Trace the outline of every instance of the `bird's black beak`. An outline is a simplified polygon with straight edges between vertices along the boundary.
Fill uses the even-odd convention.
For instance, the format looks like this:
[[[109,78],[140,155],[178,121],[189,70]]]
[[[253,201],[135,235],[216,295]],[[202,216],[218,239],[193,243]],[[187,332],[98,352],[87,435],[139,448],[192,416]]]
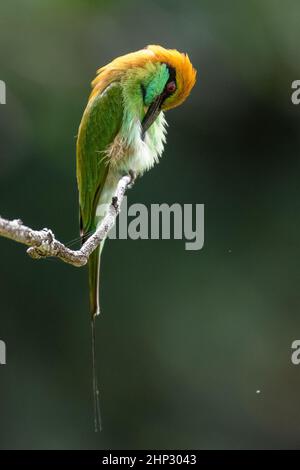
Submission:
[[[147,111],[143,119],[141,124],[142,128],[142,139],[144,139],[145,134],[147,130],[148,130],[155,120],[159,114],[161,110],[161,106],[165,98],[164,93],[162,93],[152,102]]]

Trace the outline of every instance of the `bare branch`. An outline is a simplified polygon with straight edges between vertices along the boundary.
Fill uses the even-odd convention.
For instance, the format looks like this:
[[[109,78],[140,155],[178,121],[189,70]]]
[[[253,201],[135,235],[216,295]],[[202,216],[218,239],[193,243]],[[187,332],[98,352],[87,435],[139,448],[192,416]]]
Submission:
[[[117,189],[107,213],[103,219],[100,225],[92,236],[90,236],[79,250],[71,250],[59,241],[55,239],[53,232],[49,229],[45,228],[38,231],[32,229],[24,225],[22,221],[18,219],[10,221],[0,217],[0,235],[31,247],[27,249],[27,252],[32,258],[37,259],[48,257],[56,257],[64,262],[72,265],[78,267],[84,266],[87,262],[91,253],[95,250],[100,243],[106,236],[114,224],[127,188],[134,182],[134,175],[132,174],[123,176],[118,183]]]

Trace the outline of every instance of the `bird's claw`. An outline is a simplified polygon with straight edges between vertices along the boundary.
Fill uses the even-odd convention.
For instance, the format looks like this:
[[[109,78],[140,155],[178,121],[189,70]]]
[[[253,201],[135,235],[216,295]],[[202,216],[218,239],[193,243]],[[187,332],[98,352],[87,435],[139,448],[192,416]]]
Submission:
[[[129,176],[131,177],[131,181],[128,185],[128,189],[131,189],[133,186],[137,177],[137,175],[135,171],[133,170],[129,170]]]

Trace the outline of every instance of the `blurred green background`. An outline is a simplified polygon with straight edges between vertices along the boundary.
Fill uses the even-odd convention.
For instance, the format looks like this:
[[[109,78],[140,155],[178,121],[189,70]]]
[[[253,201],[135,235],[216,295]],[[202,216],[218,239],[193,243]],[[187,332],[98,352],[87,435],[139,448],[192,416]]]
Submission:
[[[33,228],[51,227],[60,240],[67,242],[78,236],[78,210],[75,174],[75,138],[96,69],[118,55],[155,43],[188,52],[198,72],[198,82],[188,102],[168,114],[168,144],[160,164],[138,181],[128,195],[130,203],[205,203],[205,247],[199,252],[185,251],[183,241],[119,240],[107,242],[103,258],[102,293],[103,315],[98,322],[98,349],[104,431],[98,435],[93,432],[91,384],[90,334],[86,269],[75,269],[56,260],[32,261],[22,245],[0,238],[0,338],[7,343],[7,365],[0,368],[0,447],[30,449],[80,448],[127,449],[295,448],[299,446],[300,426],[300,368],[291,364],[291,342],[300,338],[300,243],[299,190],[300,106],[291,105],[291,82],[300,78],[299,39],[300,4],[296,0],[283,2],[274,0],[223,1],[209,0],[180,2],[151,0],[125,1],[13,1],[0,3],[0,79],[7,83],[7,104],[0,107],[0,214],[8,218],[19,217]]]

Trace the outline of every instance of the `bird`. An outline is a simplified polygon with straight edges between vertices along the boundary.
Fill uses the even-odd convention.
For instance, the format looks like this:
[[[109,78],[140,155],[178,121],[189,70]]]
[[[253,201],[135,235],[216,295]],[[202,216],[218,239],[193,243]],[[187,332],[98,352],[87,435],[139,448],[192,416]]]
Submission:
[[[82,244],[95,231],[105,216],[121,177],[129,173],[137,177],[149,170],[160,160],[166,141],[166,126],[165,112],[182,104],[189,95],[196,82],[196,71],[187,55],[175,49],[168,49],[158,45],[149,45],[143,49],[120,56],[98,69],[96,77],[91,83],[92,89],[79,126],[76,148],[76,167],[79,196],[80,235]],[[100,244],[90,256],[88,263],[89,279],[89,300],[92,329],[94,412],[95,431],[101,427],[98,384],[96,378],[95,341],[95,319],[100,313],[99,291],[100,285],[100,261],[105,239]]]

